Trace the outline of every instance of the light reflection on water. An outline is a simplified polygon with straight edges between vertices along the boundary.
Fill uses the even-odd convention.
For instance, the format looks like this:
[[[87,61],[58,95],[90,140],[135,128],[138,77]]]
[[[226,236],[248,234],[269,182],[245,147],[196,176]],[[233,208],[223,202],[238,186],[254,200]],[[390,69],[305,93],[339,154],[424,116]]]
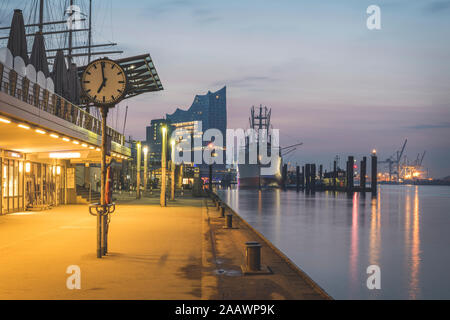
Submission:
[[[273,190],[254,191],[250,190],[223,190],[219,192],[223,199],[251,224],[288,256],[303,270],[307,273],[333,297],[339,299],[419,299],[427,298],[450,299],[450,275],[448,266],[450,262],[450,229],[450,188],[434,186],[381,186],[377,198],[357,193],[350,196],[342,193],[324,192],[307,195],[301,192]],[[369,290],[366,285],[368,275],[366,271],[369,265],[379,265],[381,270],[381,290]]]

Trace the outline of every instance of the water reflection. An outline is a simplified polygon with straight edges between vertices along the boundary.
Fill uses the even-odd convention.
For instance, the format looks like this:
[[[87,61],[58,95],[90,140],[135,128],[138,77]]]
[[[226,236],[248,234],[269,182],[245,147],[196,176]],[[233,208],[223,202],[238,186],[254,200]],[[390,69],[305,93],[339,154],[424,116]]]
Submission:
[[[358,260],[359,253],[358,250],[359,246],[358,239],[358,231],[359,233],[358,226],[358,193],[354,193],[352,200],[352,215],[351,234],[350,257],[350,275],[352,284],[350,288],[357,289],[359,281]]]
[[[447,230],[450,220],[448,209],[450,205],[450,191],[449,187],[395,186],[382,186],[375,198],[363,197],[356,192],[349,199],[346,194],[330,192],[318,192],[314,195],[293,191],[267,190],[257,191],[231,190],[221,191],[223,198],[249,222],[285,253],[336,299],[357,298],[368,299],[379,298],[396,299],[439,298],[450,299],[450,275],[447,270],[447,266],[450,262],[450,252],[447,247],[450,242],[450,234]],[[381,290],[369,290],[366,285],[367,277],[366,270],[369,265],[380,265],[382,275]]]
[[[414,199],[413,219],[412,232],[411,257],[411,269],[410,294],[410,298],[415,299],[418,297],[420,288],[419,287],[419,280],[420,256],[420,241],[419,226],[420,228],[419,219],[419,203],[418,186],[415,186]]]

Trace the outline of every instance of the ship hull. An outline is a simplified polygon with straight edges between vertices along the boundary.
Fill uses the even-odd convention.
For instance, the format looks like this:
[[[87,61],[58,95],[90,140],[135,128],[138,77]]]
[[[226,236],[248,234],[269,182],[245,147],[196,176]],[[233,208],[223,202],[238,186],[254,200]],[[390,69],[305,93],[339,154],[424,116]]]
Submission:
[[[260,175],[260,168],[263,167],[256,164],[238,164],[238,184],[239,188],[259,188],[259,186],[266,188],[279,188],[282,184],[282,176],[281,174],[282,160],[280,156],[277,161],[275,172],[274,174],[266,175]]]

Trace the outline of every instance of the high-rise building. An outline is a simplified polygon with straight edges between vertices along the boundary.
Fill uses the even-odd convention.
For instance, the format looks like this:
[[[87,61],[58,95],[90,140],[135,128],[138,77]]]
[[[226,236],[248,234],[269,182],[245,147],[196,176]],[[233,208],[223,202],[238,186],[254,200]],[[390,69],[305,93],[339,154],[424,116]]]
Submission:
[[[160,162],[161,158],[162,136],[162,129],[161,131],[162,126],[166,125],[167,121],[164,119],[152,119],[150,126],[146,126],[146,140],[143,144],[148,146],[149,149],[148,160],[151,163],[155,163]]]
[[[227,121],[226,98],[226,85],[223,88],[215,92],[208,91],[208,93],[204,95],[196,95],[192,104],[188,110],[177,109],[174,113],[166,115],[166,118],[169,123],[181,123],[195,121],[201,121],[202,125],[202,130],[204,133],[207,129],[214,128],[218,129],[222,132],[225,144]]]

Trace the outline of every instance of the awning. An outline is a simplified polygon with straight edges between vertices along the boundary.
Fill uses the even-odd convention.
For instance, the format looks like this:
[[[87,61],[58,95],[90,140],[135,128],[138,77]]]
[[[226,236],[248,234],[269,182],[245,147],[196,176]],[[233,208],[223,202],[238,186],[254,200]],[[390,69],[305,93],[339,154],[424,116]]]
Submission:
[[[128,87],[124,98],[129,98],[144,93],[164,90],[158,74],[151,58],[149,54],[146,54],[137,56],[114,60],[122,67],[127,75],[128,81]],[[80,77],[86,66],[78,68]]]

